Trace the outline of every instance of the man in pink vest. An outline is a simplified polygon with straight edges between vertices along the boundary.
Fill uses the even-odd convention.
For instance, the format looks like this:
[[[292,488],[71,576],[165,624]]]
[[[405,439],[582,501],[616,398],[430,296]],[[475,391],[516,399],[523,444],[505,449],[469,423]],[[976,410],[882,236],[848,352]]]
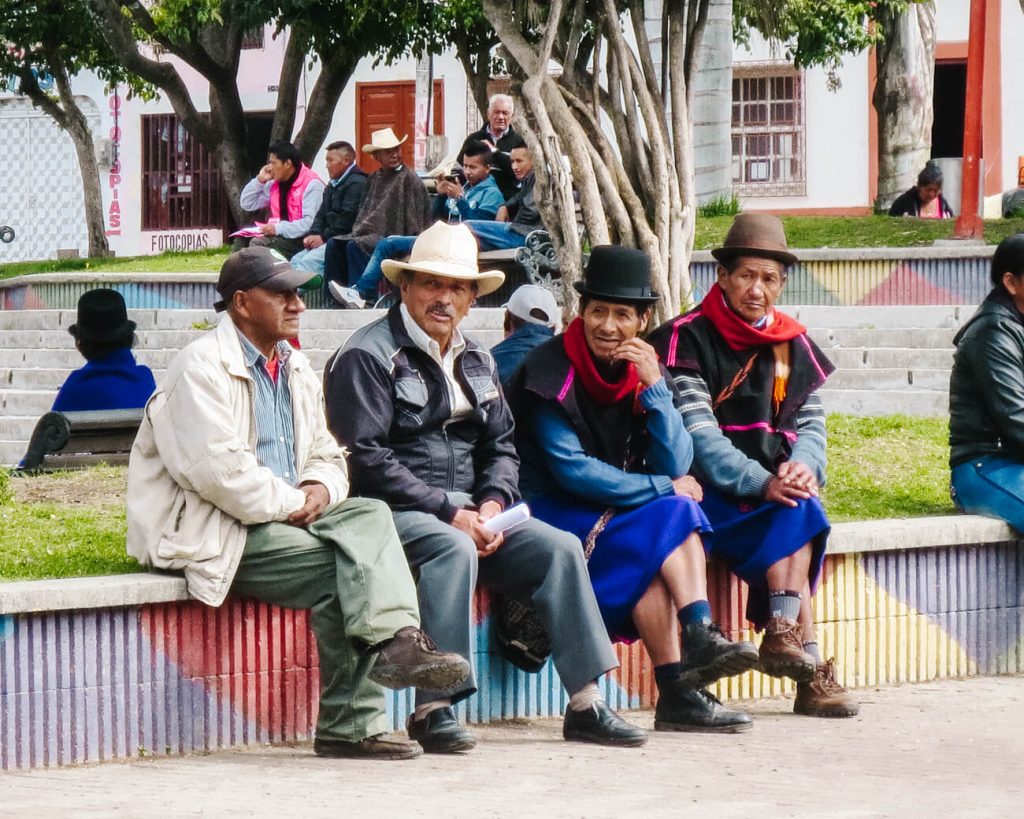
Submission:
[[[251,240],[249,244],[269,247],[289,258],[304,248],[303,239],[310,231],[314,218],[320,207],[325,188],[324,182],[303,162],[295,145],[286,141],[272,143],[268,150],[269,159],[256,177],[248,182],[240,194],[240,206],[249,212],[269,208],[269,220],[262,228],[263,236]]]

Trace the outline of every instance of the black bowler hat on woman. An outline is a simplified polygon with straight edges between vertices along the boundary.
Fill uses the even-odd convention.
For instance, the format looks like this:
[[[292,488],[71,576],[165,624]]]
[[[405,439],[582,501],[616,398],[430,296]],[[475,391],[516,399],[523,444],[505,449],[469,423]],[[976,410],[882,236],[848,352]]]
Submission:
[[[133,335],[136,327],[136,323],[128,319],[125,302],[121,294],[114,290],[105,288],[100,288],[87,291],[80,297],[77,307],[77,322],[68,328],[68,332],[78,341],[89,343],[108,343],[122,340]]]
[[[624,303],[652,304],[660,300],[660,295],[652,290],[650,259],[646,253],[638,249],[614,245],[601,245],[593,248],[582,280],[574,283],[575,288],[581,296],[597,300]]]

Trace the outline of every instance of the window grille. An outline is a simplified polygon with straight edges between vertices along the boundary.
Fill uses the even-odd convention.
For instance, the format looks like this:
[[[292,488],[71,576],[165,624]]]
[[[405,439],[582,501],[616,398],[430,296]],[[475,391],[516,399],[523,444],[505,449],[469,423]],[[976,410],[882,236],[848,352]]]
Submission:
[[[222,226],[224,212],[223,184],[213,155],[194,139],[174,114],[142,115],[142,230],[163,230],[187,228],[213,228]]]

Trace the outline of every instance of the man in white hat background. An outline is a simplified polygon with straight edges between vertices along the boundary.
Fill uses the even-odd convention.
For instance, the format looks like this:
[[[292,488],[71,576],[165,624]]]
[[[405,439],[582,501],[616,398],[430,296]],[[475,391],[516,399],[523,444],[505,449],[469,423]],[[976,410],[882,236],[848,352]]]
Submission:
[[[324,274],[325,282],[336,281],[345,286],[354,285],[362,274],[378,242],[387,235],[418,235],[427,227],[430,199],[422,181],[413,169],[403,163],[400,149],[408,135],[399,139],[390,127],[372,132],[371,143],[363,146],[363,152],[371,154],[382,166],[369,176],[364,196],[351,232],[331,238],[326,244]]]
[[[369,499],[351,498],[344,453],[327,429],[319,380],[305,356],[285,342],[297,334],[304,305],[297,291],[311,275],[291,267],[281,254],[264,247],[251,247],[230,255],[220,271],[216,309],[226,312],[216,329],[201,336],[176,355],[148,405],[130,456],[127,499],[127,551],[144,565],[184,573],[190,595],[211,606],[220,606],[230,593],[290,608],[308,609],[318,648],[321,692],[314,751],[325,757],[409,759],[422,751],[403,737],[387,735],[383,685],[393,688],[429,684],[455,688],[469,675],[469,665],[458,655],[438,653],[420,630],[414,584],[387,506]]]
[[[520,364],[533,349],[552,337],[561,327],[560,310],[553,294],[546,288],[528,283],[516,289],[505,306],[504,326],[505,338],[491,349],[502,386],[507,389],[513,375]]]
[[[617,666],[588,578],[582,547],[578,538],[531,519],[501,534],[490,531],[485,523],[518,501],[518,458],[514,449],[512,416],[501,392],[492,356],[458,329],[475,298],[500,288],[505,276],[498,271],[478,271],[476,242],[466,226],[438,223],[419,236],[408,263],[387,260],[383,274],[400,289],[401,300],[383,317],[357,331],[325,367],[324,384],[329,428],[349,450],[354,493],[387,501],[417,583],[423,624],[442,649],[470,658],[472,647],[471,603],[477,580],[509,597],[533,603],[551,639],[553,661],[570,698],[563,729],[566,740],[635,747],[646,741],[646,732],[624,721],[601,699],[595,680]],[[419,688],[408,734],[431,753],[465,752],[476,744],[473,735],[458,723],[452,705],[472,695],[477,686],[472,678],[450,694]]]

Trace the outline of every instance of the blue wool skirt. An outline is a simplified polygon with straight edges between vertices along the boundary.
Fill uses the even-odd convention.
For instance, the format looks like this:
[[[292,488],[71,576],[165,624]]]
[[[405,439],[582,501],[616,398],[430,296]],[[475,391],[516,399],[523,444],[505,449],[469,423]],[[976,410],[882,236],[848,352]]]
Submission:
[[[596,540],[596,545],[588,563],[588,571],[605,626],[613,640],[630,642],[638,638],[631,616],[633,608],[650,585],[668,556],[694,531],[709,535],[712,529],[697,503],[688,497],[664,496],[641,506],[615,512]],[[529,503],[534,516],[549,524],[574,534],[584,542],[606,508],[581,503],[577,500],[562,496],[535,498]]]
[[[711,555],[727,563],[733,573],[750,585],[746,617],[760,630],[768,620],[766,572],[770,566],[795,553],[809,541],[812,545],[812,556],[809,577],[811,592],[815,591],[822,569],[830,524],[819,499],[798,500],[795,508],[772,502],[744,500],[723,494],[705,485],[701,507],[715,533]]]

